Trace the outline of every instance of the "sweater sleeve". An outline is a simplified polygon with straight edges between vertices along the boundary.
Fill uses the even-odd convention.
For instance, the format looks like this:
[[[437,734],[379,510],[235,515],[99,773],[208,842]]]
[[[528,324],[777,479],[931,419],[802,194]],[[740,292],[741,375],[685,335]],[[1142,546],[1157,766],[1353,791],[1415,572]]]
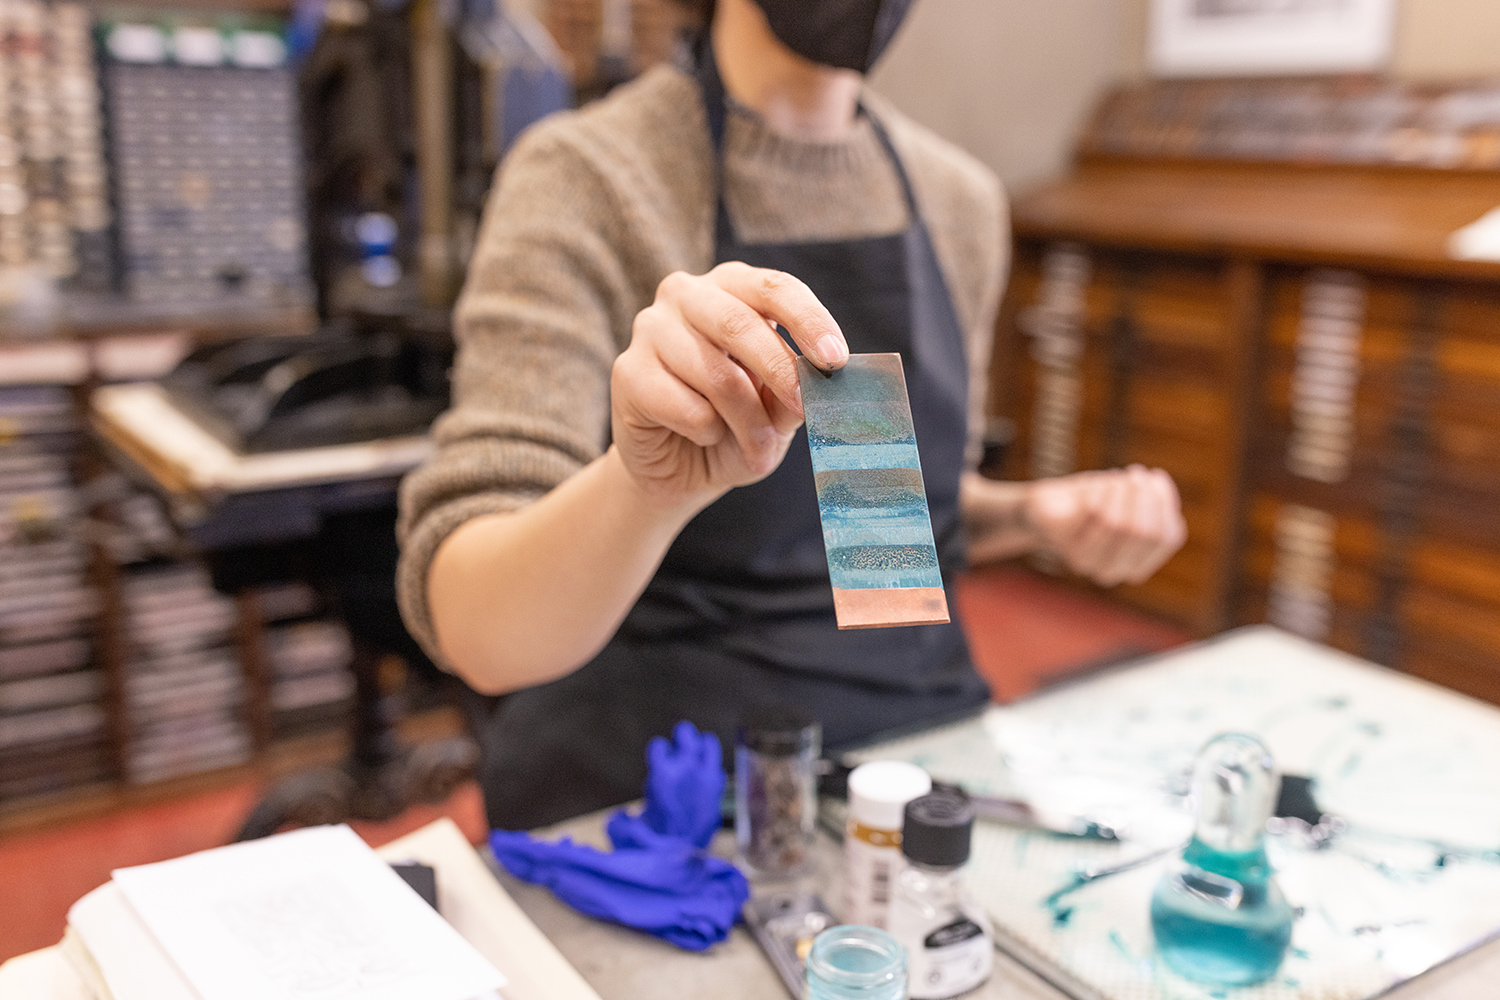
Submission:
[[[571,141],[567,130],[544,123],[523,137],[503,164],[485,211],[479,239],[453,319],[459,355],[454,366],[451,407],[431,428],[436,453],[402,483],[397,531],[402,551],[397,573],[398,598],[407,627],[435,662],[441,663],[427,601],[428,572],[437,549],[454,530],[475,516],[515,510],[552,489],[603,452],[609,439],[609,373],[638,306],[622,262],[620,210],[608,185]]]

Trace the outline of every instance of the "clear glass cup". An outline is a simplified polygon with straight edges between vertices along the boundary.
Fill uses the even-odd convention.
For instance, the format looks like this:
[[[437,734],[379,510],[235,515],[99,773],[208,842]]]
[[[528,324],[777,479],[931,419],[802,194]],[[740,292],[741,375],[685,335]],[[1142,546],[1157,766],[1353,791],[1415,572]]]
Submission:
[[[806,988],[803,1000],[905,1000],[907,993],[907,962],[905,950],[889,933],[876,928],[854,925],[840,925],[824,931],[815,938],[806,960]]]

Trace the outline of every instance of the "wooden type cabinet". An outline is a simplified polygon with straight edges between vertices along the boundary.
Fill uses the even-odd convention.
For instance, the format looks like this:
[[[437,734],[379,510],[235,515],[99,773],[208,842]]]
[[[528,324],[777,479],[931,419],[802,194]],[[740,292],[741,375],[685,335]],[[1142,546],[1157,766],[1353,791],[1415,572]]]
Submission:
[[[168,333],[140,333],[128,315],[115,327],[75,329],[65,338],[20,342],[0,340],[0,833],[158,795],[162,789],[269,773],[342,755],[351,703],[348,640],[316,596],[287,586],[242,595],[236,605],[214,593],[196,558],[183,551],[158,502],[117,471],[98,439],[87,437],[90,393],[102,383],[160,377],[196,343],[242,333],[249,316]],[[165,595],[146,593],[174,574],[191,578]],[[457,718],[443,718],[427,728],[454,731]]]
[[[1001,325],[1009,340],[1000,363],[1010,379],[998,386],[1005,408],[1018,424],[1013,474],[1028,478],[1138,462],[1168,469],[1177,478],[1189,531],[1189,543],[1148,583],[1119,588],[1124,598],[1204,633],[1215,629],[1224,605],[1234,517],[1234,489],[1244,424],[1239,414],[1244,404],[1229,388],[1244,377],[1248,333],[1236,298],[1249,294],[1242,286],[1254,277],[1239,263],[1177,254],[1153,254],[1076,242],[1033,241],[1021,239],[1009,296],[1016,308],[1006,308]]]
[[[1212,106],[1188,83],[1134,87],[1133,105],[1116,95],[1104,104],[1068,177],[1022,195],[1014,204],[1015,264],[998,331],[991,409],[1017,424],[1006,473],[1020,479],[1137,462],[1166,468],[1178,481],[1190,537],[1186,546],[1149,582],[1117,589],[1119,598],[1203,633],[1262,620],[1500,703],[1500,263],[1451,257],[1449,235],[1500,204],[1500,164],[1401,161],[1425,119],[1413,111],[1386,148],[1363,134],[1364,160],[1352,163],[1335,140],[1283,158],[1226,154],[1223,136],[1237,134],[1221,108],[1209,137],[1193,140],[1202,119],[1165,129],[1159,119],[1173,108]],[[1176,95],[1177,104],[1140,97],[1153,91]],[[1261,114],[1279,86],[1263,84]],[[1127,127],[1130,113],[1154,119]]]
[[[1500,526],[1493,516],[1500,497],[1500,289],[1482,283],[1354,272],[1277,275],[1266,334],[1260,429],[1249,463],[1241,620],[1274,620],[1377,660],[1494,700],[1500,700]],[[1307,290],[1330,278],[1357,292],[1350,304],[1365,307],[1351,322],[1347,469],[1297,469],[1298,398],[1305,393],[1309,330]]]

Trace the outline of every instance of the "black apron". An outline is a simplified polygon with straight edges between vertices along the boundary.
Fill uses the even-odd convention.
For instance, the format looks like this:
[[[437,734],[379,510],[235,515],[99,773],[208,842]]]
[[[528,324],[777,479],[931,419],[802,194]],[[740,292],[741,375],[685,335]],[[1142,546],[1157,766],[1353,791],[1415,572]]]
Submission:
[[[735,726],[744,706],[785,700],[807,707],[823,724],[825,745],[835,749],[889,729],[957,713],[985,702],[989,691],[974,671],[958,620],[948,625],[837,631],[806,432],[800,429],[778,469],[759,483],[732,490],[693,519],[673,543],[655,576],[608,646],[592,661],[563,679],[509,695],[485,727],[482,781],[491,826],[527,829],[640,796],[645,778],[645,744],[683,718],[719,735],[731,762]],[[708,45],[702,45],[698,68],[719,172],[715,259],[786,271],[804,281],[837,319],[853,352],[899,352],[903,358],[940,565],[949,586],[965,555],[957,500],[967,434],[968,375],[963,332],[905,171],[880,122],[870,119],[899,176],[912,220],[904,233],[881,237],[792,244],[743,244],[736,238],[721,189],[726,97]]]

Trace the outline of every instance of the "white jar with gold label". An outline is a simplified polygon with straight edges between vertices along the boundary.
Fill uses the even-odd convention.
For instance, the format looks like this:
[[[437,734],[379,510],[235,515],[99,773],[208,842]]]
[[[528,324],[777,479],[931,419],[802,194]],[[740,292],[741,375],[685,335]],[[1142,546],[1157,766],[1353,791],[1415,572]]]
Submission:
[[[886,928],[891,895],[895,881],[905,863],[901,851],[901,835],[904,810],[907,803],[931,791],[931,778],[921,767],[903,761],[877,761],[860,765],[851,772],[848,781],[849,810],[844,843],[845,869],[845,893],[843,919],[846,923]]]

